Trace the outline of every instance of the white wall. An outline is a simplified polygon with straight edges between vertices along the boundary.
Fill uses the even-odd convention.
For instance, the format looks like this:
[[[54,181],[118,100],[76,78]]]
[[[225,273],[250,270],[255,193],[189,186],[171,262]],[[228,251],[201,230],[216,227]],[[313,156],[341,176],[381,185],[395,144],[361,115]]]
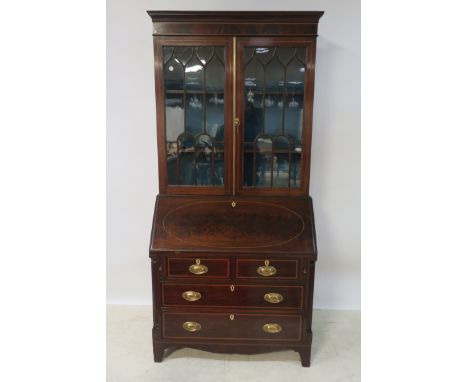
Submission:
[[[108,303],[151,304],[150,260],[147,255],[154,202],[158,187],[156,145],[152,34],[151,21],[145,10],[321,10],[326,11],[320,22],[317,50],[316,81],[310,194],[314,199],[319,257],[316,269],[315,308],[360,309],[360,5],[358,0],[327,0],[317,1],[297,0],[293,2],[240,0],[232,1],[210,0],[161,2],[156,1],[109,0],[107,4],[107,259],[108,266],[107,279]]]

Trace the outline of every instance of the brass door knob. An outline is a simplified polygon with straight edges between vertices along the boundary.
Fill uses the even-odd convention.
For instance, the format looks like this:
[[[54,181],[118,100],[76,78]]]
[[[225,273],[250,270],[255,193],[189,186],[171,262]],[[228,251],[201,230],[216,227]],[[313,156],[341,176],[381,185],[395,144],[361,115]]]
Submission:
[[[283,297],[281,294],[277,293],[268,293],[264,295],[264,300],[270,303],[275,304],[280,303],[282,300],[283,302]]]
[[[189,271],[192,273],[198,275],[204,274],[208,272],[208,267],[204,265],[200,264],[200,259],[196,259],[196,263],[191,265],[190,264]]]
[[[275,267],[269,265],[269,260],[265,260],[265,264],[264,266],[260,266],[257,270],[257,273],[261,275],[266,277],[271,276],[277,273],[277,271]]]
[[[263,325],[262,329],[267,333],[271,333],[274,334],[278,333],[282,331],[282,326],[276,323],[266,323],[268,324]]]
[[[189,302],[200,300],[202,296],[201,293],[194,291],[186,291],[182,293],[182,298],[186,300],[187,301],[191,301]]]
[[[187,321],[182,325],[185,330],[189,332],[195,332],[201,330],[201,324],[197,322],[191,321]]]

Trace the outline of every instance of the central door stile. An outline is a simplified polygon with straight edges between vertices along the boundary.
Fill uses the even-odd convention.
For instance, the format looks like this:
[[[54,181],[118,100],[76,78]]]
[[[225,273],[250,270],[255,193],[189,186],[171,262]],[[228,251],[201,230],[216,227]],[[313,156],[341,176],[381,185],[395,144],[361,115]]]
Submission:
[[[236,162],[236,152],[237,148],[236,147],[237,143],[238,131],[238,122],[236,98],[237,94],[236,93],[236,59],[237,43],[235,35],[233,38],[233,64],[232,62],[233,68],[233,85],[232,87],[233,91],[232,95],[233,109],[233,127],[232,131],[233,137],[232,156],[233,160],[232,175],[232,191],[234,197],[236,194],[236,173],[237,169]]]

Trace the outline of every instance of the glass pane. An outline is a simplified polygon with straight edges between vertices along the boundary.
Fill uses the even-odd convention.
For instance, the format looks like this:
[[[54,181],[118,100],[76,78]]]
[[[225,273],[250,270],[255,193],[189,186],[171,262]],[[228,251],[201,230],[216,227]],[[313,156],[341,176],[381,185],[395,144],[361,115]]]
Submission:
[[[264,101],[265,111],[265,133],[275,135],[283,134],[282,133],[283,112],[284,108],[283,95],[267,95]]]
[[[284,66],[287,66],[288,64],[293,58],[296,52],[296,48],[284,47],[280,47],[282,48],[278,48],[278,57],[281,62]]]
[[[175,58],[171,58],[164,67],[164,82],[166,90],[183,90],[184,76],[184,72],[183,67]]]
[[[300,176],[300,170],[302,153],[303,108],[304,98],[305,67],[306,47],[247,47],[244,51],[244,81],[245,86],[244,101],[244,146],[243,167],[244,187],[285,188],[297,188],[301,187]]]
[[[225,47],[221,46],[181,46],[175,47],[165,46],[163,50],[164,66],[163,70],[165,91],[167,175],[169,185],[206,186],[223,186],[225,182],[224,175],[224,115]]]
[[[263,91],[264,87],[264,71],[263,66],[255,56],[246,66],[244,72],[245,89],[248,91]]]
[[[185,185],[189,185],[193,184],[195,175],[194,166],[194,156],[195,148],[194,139],[192,135],[188,133],[184,133],[179,136],[177,141],[178,149],[178,159],[176,164],[177,184]]]
[[[303,93],[304,89],[305,66],[296,58],[291,61],[287,67],[286,73],[287,89],[288,93],[292,94]]]
[[[186,127],[185,131],[190,133],[194,136],[203,132],[204,130],[204,111],[203,96],[199,94],[187,94],[186,97],[187,110],[186,113]]]
[[[284,68],[277,57],[275,57],[269,63],[266,67],[265,75],[266,91],[269,92],[283,92],[284,82]]]
[[[204,84],[204,68],[202,62],[198,58],[194,56],[187,64],[185,68],[185,85],[187,91],[202,91]]]
[[[174,48],[172,47],[164,47],[163,49],[164,63],[165,65],[170,58],[171,58],[174,51]]]
[[[213,93],[215,94],[207,94],[208,101],[206,108],[206,132],[217,141],[224,141],[224,98],[223,94]]]
[[[299,95],[292,95],[286,97],[285,108],[285,134],[298,140],[301,140],[302,135],[303,117],[303,94]]]
[[[289,182],[290,174],[289,176],[290,166],[290,142],[286,137],[282,136],[278,136],[273,139],[273,152],[274,158],[273,163],[274,167],[273,172],[273,187],[278,187],[285,188],[289,187]]]
[[[166,101],[165,99],[166,107],[165,109],[166,113],[166,138],[167,142],[176,142],[178,136],[184,132],[184,109],[183,98],[182,94],[166,94]]]
[[[300,176],[301,158],[301,154],[299,153],[293,152],[293,153],[291,157],[291,172],[290,187],[293,188],[298,188],[301,186],[300,183]]]
[[[257,47],[259,48],[255,48],[255,54],[258,59],[265,65],[269,62],[270,62],[273,57],[275,54],[276,48],[272,47]]]
[[[198,58],[203,65],[206,65],[210,60],[213,56],[214,52],[214,47],[197,47],[196,49],[196,53]]]
[[[253,142],[258,135],[264,132],[263,130],[264,124],[264,108],[263,95],[259,94],[255,94],[251,91],[248,91],[245,98],[244,113],[244,142]]]
[[[194,178],[194,184],[204,186],[212,184],[213,167],[212,165],[213,155],[213,151],[214,147],[212,138],[206,134],[201,134],[196,137],[195,142],[195,156],[194,167],[195,171]]]
[[[225,48],[223,47],[216,47],[215,50],[216,55],[224,65],[225,59]]]
[[[215,55],[211,60],[206,67],[206,90],[212,92],[223,92],[224,88],[224,66],[222,62]]]
[[[193,48],[191,47],[176,47],[175,50],[174,55],[179,62],[183,65],[185,66],[193,54]]]
[[[256,141],[254,163],[255,161],[255,172],[254,187],[271,187],[272,163],[273,158],[272,151],[272,139],[267,136],[259,136]]]

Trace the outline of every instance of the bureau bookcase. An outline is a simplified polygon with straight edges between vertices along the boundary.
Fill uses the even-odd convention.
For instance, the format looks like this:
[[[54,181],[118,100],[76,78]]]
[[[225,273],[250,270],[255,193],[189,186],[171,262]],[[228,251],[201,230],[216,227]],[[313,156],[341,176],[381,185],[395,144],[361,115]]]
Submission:
[[[148,11],[153,23],[159,182],[159,194],[156,199],[149,253],[151,258],[154,326],[152,331],[154,360],[161,363],[164,355],[177,348],[188,347],[214,352],[253,354],[291,348],[298,352],[303,366],[309,366],[312,340],[312,308],[315,264],[317,253],[312,202],[309,193],[315,60],[318,23],[323,12],[192,12]]]

